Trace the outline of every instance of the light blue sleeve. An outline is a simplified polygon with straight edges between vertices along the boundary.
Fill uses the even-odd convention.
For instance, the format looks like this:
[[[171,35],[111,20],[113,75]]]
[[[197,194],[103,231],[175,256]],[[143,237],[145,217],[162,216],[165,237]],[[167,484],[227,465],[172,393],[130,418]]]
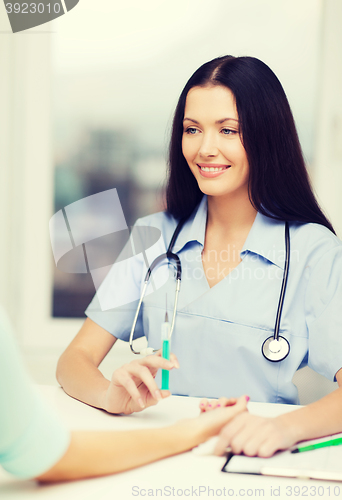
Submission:
[[[89,318],[117,338],[128,342],[131,328],[136,312],[146,273],[148,268],[156,257],[166,252],[165,244],[161,229],[162,223],[167,218],[160,212],[142,219],[138,219],[133,229],[135,232],[140,226],[141,232],[137,231],[134,236],[134,243],[130,238],[115,263],[107,268],[108,273],[100,284],[96,287],[96,275],[92,273],[93,280],[97,290],[95,295],[85,312]],[[148,295],[159,288],[167,279],[164,268],[153,273],[145,295]],[[143,305],[142,305],[134,333],[134,339],[145,335],[142,318]],[[96,271],[99,275],[107,269]]]
[[[136,312],[141,290],[142,275],[145,267],[142,255],[132,255],[128,258],[122,260],[122,254],[120,254],[120,260],[111,266],[106,276],[97,290],[85,313],[89,318],[110,333],[121,340],[128,341],[131,327]],[[144,335],[140,310],[140,314],[136,326],[134,337],[137,338]],[[129,240],[122,253],[128,253],[126,248],[131,245]]]
[[[336,372],[342,367],[342,245],[339,245],[334,248],[324,253],[312,269],[308,284],[305,307],[306,307],[306,318],[309,335],[309,347],[308,364],[310,367],[330,380],[336,381],[335,376]]]
[[[31,382],[23,367],[14,339],[9,322],[2,308],[0,306],[0,399],[1,403],[0,418],[0,463],[5,470],[21,478],[30,478],[38,476],[49,469],[63,456],[67,449],[70,441],[70,434],[58,419],[54,412],[45,404]]]

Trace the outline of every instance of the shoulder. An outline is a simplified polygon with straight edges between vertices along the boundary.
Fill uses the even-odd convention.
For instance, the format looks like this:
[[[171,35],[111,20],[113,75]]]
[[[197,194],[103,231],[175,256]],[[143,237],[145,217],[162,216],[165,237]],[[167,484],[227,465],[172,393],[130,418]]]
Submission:
[[[177,226],[178,221],[166,211],[162,211],[137,219],[135,226],[144,227],[155,228],[161,231],[161,235],[165,241],[169,241],[171,238],[173,233]]]
[[[136,223],[134,224],[143,226],[141,225],[151,226],[155,225],[159,227],[172,223],[171,224],[176,220],[166,211],[160,211],[137,219]]]
[[[291,233],[291,250],[296,250],[300,253],[300,257],[307,257],[313,265],[323,257],[327,260],[332,260],[337,256],[342,257],[342,241],[326,227],[322,225],[314,223],[308,223],[306,224],[291,224],[290,235]]]

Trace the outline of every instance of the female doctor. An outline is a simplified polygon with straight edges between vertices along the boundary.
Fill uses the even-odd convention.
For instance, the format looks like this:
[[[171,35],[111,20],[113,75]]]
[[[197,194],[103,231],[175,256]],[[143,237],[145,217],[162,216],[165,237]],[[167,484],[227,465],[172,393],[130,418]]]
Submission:
[[[224,56],[206,63],[193,74],[182,92],[175,112],[170,149],[170,169],[167,190],[167,211],[139,219],[137,226],[158,227],[162,235],[162,242],[153,257],[166,252],[179,221],[182,225],[172,247],[182,266],[182,280],[172,341],[172,364],[175,369],[170,375],[172,394],[219,398],[223,394],[234,397],[247,392],[254,401],[281,403],[298,403],[298,395],[291,379],[297,369],[307,365],[342,386],[342,244],[316,201],[309,182],[292,114],[281,84],[269,67],[256,58]],[[140,254],[112,268],[86,312],[88,317],[79,333],[60,358],[56,376],[67,393],[87,403],[114,413],[138,411],[170,394],[159,390],[154,378],[159,368],[169,368],[161,356],[147,356],[121,368],[108,382],[96,368],[117,339],[128,340],[136,310],[137,302],[146,270],[144,257]],[[268,456],[299,441],[342,431],[342,387],[319,401],[281,417],[267,419],[245,414],[237,417],[223,429],[218,451],[230,444],[234,451],[253,455]],[[164,321],[166,296],[171,317],[175,285],[174,279],[163,280],[168,269],[173,275],[175,261],[164,259],[153,271],[154,277],[139,313],[134,336],[147,336],[150,346],[160,348],[160,325]],[[209,409],[209,402],[202,401],[202,411]]]

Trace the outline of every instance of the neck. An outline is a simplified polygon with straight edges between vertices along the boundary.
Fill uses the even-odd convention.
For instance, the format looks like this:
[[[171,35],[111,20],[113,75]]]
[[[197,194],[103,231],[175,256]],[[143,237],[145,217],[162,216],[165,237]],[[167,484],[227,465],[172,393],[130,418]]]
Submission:
[[[249,200],[248,193],[238,197],[232,196],[208,196],[208,214],[207,225],[213,227],[215,226],[216,230],[222,229],[226,235],[230,234],[231,235],[250,229],[254,221],[257,212]]]

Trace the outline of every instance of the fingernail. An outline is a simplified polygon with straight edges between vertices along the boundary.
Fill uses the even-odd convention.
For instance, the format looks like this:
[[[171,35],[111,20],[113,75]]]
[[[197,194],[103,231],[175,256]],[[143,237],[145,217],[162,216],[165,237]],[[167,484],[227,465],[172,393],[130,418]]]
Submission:
[[[162,398],[161,394],[159,390],[156,390],[155,393],[155,397],[159,402]]]
[[[145,406],[142,399],[140,398],[139,397],[138,402],[141,408],[145,408]]]
[[[210,404],[208,404],[208,407],[212,407],[212,405]]]
[[[219,404],[217,404],[217,408],[220,407],[222,406]]]
[[[249,396],[245,396],[246,401],[248,402],[250,399],[250,397]]]
[[[179,368],[180,367],[179,363],[175,361],[173,364],[173,365],[175,368]]]
[[[200,403],[200,407],[204,407],[204,403]]]

